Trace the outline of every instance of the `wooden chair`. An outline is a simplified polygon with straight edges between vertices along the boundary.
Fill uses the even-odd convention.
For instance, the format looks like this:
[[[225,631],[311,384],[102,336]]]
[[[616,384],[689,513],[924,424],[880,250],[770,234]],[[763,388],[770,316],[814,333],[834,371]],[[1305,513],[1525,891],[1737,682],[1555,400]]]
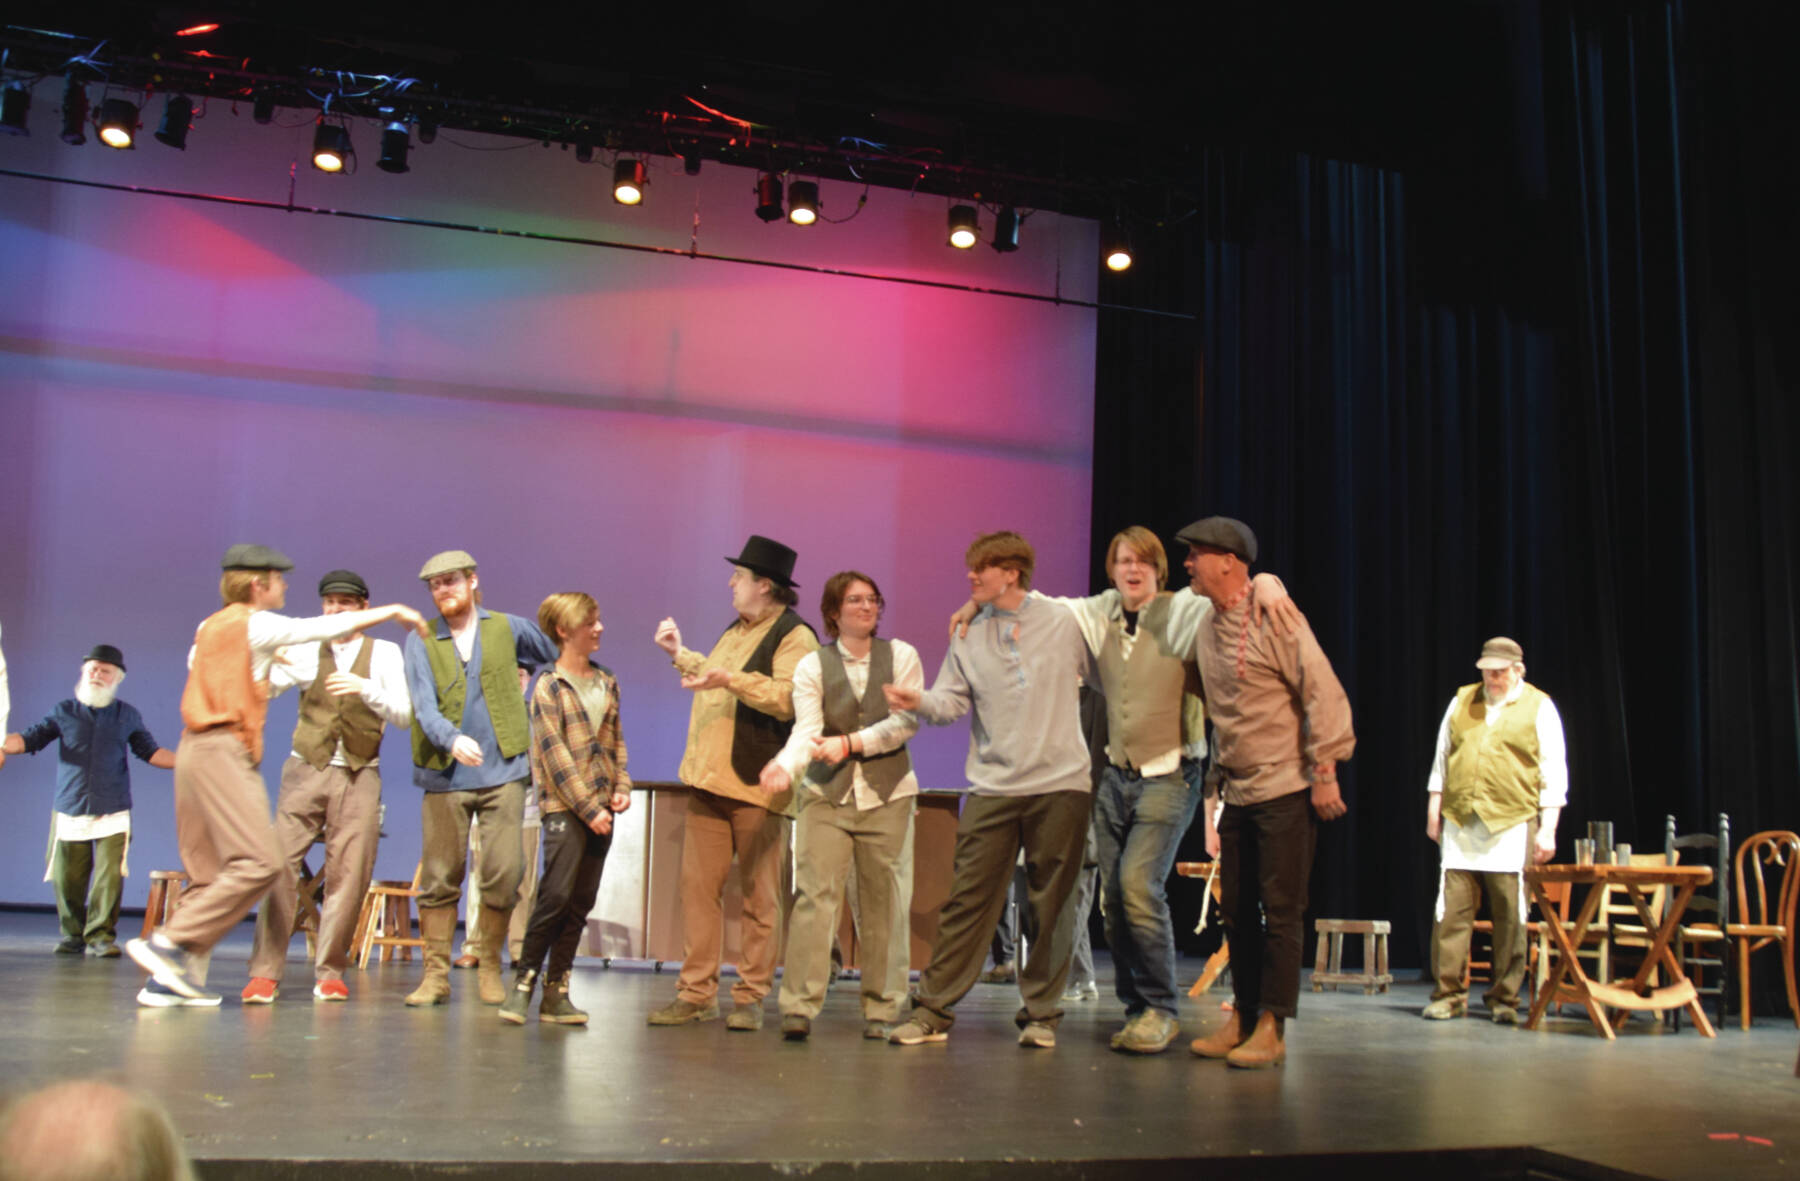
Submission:
[[[411,960],[411,948],[424,948],[424,939],[414,935],[413,900],[420,896],[419,881],[422,870],[422,861],[410,883],[393,880],[372,881],[367,890],[359,916],[351,953],[359,968],[366,968],[374,948],[382,948],[381,960],[392,960],[398,954],[403,958]]]
[[[1624,886],[1608,884],[1601,908],[1606,919],[1608,934],[1608,966],[1611,976],[1599,978],[1609,984],[1634,975],[1651,945],[1653,931],[1645,927]],[[1650,889],[1648,901],[1652,919],[1660,922],[1667,902],[1667,886],[1655,886]],[[1632,865],[1649,867],[1667,865],[1665,853],[1634,854],[1630,857]],[[1620,969],[1617,962],[1621,957],[1631,962],[1629,971]],[[1660,976],[1654,969],[1648,981],[1653,987]]]
[[[1222,901],[1222,887],[1218,875],[1219,861],[1181,862],[1174,867],[1179,876],[1205,879],[1208,898],[1204,900],[1196,933],[1205,929],[1209,909],[1216,909]],[[1218,950],[1210,957],[1200,976],[1188,992],[1189,997],[1196,998],[1208,991],[1229,965],[1230,959],[1229,941],[1222,941]]]
[[[157,870],[149,873],[149,890],[141,938],[148,939],[162,923],[166,922],[189,884],[189,880],[184,872]]]
[[[1735,912],[1741,921],[1725,925],[1727,937],[1736,941],[1741,1029],[1751,1028],[1750,955],[1773,944],[1780,948],[1789,1006],[1796,1024],[1800,1028],[1800,1000],[1797,996],[1793,939],[1797,897],[1800,887],[1800,834],[1782,829],[1754,833],[1738,848],[1734,861]],[[1775,890],[1769,890],[1769,878],[1778,876]],[[1746,889],[1753,880],[1754,892]]]
[[[1463,970],[1463,986],[1466,992],[1473,983],[1492,980],[1492,919],[1485,918],[1472,921],[1469,948]],[[1527,893],[1521,917],[1526,936],[1527,968],[1525,982],[1527,994],[1522,1000],[1528,1005],[1537,984],[1548,970],[1539,963],[1548,939],[1541,930],[1541,922],[1531,916],[1536,912]],[[1547,883],[1546,890],[1558,902],[1561,918],[1567,919],[1569,885],[1565,882]],[[1488,959],[1480,959],[1484,947]]]
[[[1710,864],[1714,870],[1713,884],[1693,894],[1673,942],[1677,961],[1699,995],[1715,997],[1715,1026],[1724,1025],[1729,943],[1724,931],[1729,915],[1731,845],[1728,814],[1719,813],[1717,834],[1701,832],[1678,836],[1675,816],[1668,815],[1665,824],[1665,855],[1668,865],[1681,864],[1685,854],[1688,864]],[[1679,1007],[1668,1011],[1673,1028],[1679,1029],[1682,1011]]]

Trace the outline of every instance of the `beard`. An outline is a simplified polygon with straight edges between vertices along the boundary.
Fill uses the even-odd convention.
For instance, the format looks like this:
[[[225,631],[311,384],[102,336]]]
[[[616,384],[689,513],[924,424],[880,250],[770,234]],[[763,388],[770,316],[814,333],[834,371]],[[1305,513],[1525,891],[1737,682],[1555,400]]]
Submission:
[[[78,703],[93,709],[103,709],[111,705],[116,698],[123,677],[109,686],[101,686],[88,681],[85,677],[78,680],[74,694]]]

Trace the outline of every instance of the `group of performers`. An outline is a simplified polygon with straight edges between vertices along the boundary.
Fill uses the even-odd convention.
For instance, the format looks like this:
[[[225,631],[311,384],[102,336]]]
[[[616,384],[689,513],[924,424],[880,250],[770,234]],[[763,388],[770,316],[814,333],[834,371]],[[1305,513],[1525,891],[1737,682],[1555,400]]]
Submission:
[[[726,1028],[759,1030],[788,925],[779,1012],[783,1038],[807,1039],[832,977],[832,939],[848,892],[860,935],[863,1036],[908,1046],[947,1040],[957,1003],[975,983],[1021,856],[1035,938],[1018,980],[1020,1046],[1054,1047],[1078,917],[1070,902],[1093,829],[1105,926],[1125,1018],[1111,1045],[1125,1054],[1159,1054],[1179,1035],[1174,933],[1163,889],[1182,837],[1199,810],[1210,855],[1222,858],[1222,916],[1232,948],[1234,1003],[1225,1024],[1190,1043],[1193,1053],[1249,1069],[1280,1064],[1298,997],[1305,907],[1317,825],[1345,814],[1335,768],[1355,747],[1349,704],[1337,677],[1279,578],[1251,574],[1257,539],[1243,522],[1211,516],[1180,531],[1190,585],[1169,593],[1167,551],[1153,531],[1133,526],[1110,541],[1105,592],[1058,600],[1032,590],[1033,547],[1011,531],[979,536],[964,555],[970,601],[953,618],[949,649],[929,690],[914,646],[878,634],[884,603],[876,577],[850,569],[827,578],[819,605],[826,643],[797,614],[796,551],[755,534],[728,561],[734,621],[705,654],[686,646],[673,618],[654,631],[693,702],[679,776],[687,790],[680,885],[684,954],[674,998],[648,1015],[653,1026],[718,1019],[724,888],[734,863],[743,898],[742,945]],[[119,649],[100,644],[83,663],[75,697],[0,747],[10,755],[60,744],[50,879],[55,883],[64,952],[112,956],[130,811],[127,754],[173,770],[178,844],[189,886],[168,922],[125,949],[151,976],[137,997],[147,1007],[218,1006],[206,980],[212,947],[261,902],[244,1004],[276,1000],[294,925],[299,865],[316,839],[326,842],[313,997],[342,1002],[353,924],[373,869],[381,798],[378,751],[385,726],[410,726],[414,783],[423,791],[419,915],[425,970],[407,1005],[438,1005],[450,999],[453,938],[474,826],[481,840],[468,943],[480,996],[505,1022],[524,1023],[535,995],[541,1022],[585,1023],[569,996],[570,968],[599,884],[616,816],[632,803],[616,676],[593,660],[604,633],[596,600],[583,593],[551,594],[531,619],[484,608],[477,561],[463,550],[435,554],[419,573],[438,613],[431,620],[401,603],[371,608],[365,581],[341,569],[319,580],[320,614],[284,616],[289,559],[265,545],[235,545],[224,555],[220,609],[198,626],[181,703],[184,731],[174,754],[156,744],[136,711],[115,697],[126,667]],[[973,714],[951,889],[928,966],[907,997],[915,777],[907,747],[922,721],[941,726]],[[1451,783],[1479,782],[1473,805],[1433,780],[1432,836],[1447,831],[1446,864],[1522,808],[1522,720],[1490,742],[1462,693],[1445,720]],[[259,769],[268,696],[298,689],[299,716],[273,814]],[[1077,713],[1081,685],[1105,695],[1105,762],[1097,778]],[[538,813],[543,866],[524,902],[526,811]],[[508,982],[501,958],[519,905],[529,909]],[[1210,762],[1204,781],[1191,757],[1211,719]],[[365,634],[388,621],[410,629],[403,646]],[[782,894],[782,865],[793,849],[792,910]]]

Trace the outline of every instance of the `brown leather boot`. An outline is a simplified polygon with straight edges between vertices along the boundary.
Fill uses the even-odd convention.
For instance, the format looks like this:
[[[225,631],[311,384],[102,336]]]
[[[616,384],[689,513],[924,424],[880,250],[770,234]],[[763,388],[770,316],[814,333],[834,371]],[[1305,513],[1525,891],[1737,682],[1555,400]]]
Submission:
[[[456,918],[456,909],[453,905],[446,907],[419,907],[419,923],[421,936],[425,943],[424,952],[425,969],[423,978],[417,989],[404,999],[408,1006],[425,1006],[446,1003],[450,997],[450,953]]]
[[[1283,1019],[1266,1012],[1262,1012],[1250,1037],[1227,1054],[1227,1066],[1243,1069],[1266,1069],[1281,1065],[1285,1058]]]
[[[499,1005],[506,999],[507,989],[501,970],[501,958],[512,916],[512,906],[502,909],[484,905],[481,909],[477,973],[480,999],[484,1004]]]
[[[1234,1009],[1224,1025],[1210,1034],[1193,1040],[1190,1044],[1190,1051],[1197,1056],[1208,1058],[1225,1058],[1245,1039],[1240,1027],[1239,1013]]]

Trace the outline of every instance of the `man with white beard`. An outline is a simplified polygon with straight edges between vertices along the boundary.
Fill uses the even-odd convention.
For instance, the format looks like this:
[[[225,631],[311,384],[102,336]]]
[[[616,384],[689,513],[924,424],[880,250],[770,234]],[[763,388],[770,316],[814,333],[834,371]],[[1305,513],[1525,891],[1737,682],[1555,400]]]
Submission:
[[[157,744],[136,708],[116,697],[126,669],[120,649],[102,643],[93,648],[83,662],[73,698],[62,701],[41,722],[4,738],[5,754],[35,753],[57,740],[59,749],[57,788],[47,879],[53,884],[62,934],[55,952],[117,958],[116,931],[130,829],[130,779],[127,755],[132,754],[158,768],[173,769],[175,753]]]

